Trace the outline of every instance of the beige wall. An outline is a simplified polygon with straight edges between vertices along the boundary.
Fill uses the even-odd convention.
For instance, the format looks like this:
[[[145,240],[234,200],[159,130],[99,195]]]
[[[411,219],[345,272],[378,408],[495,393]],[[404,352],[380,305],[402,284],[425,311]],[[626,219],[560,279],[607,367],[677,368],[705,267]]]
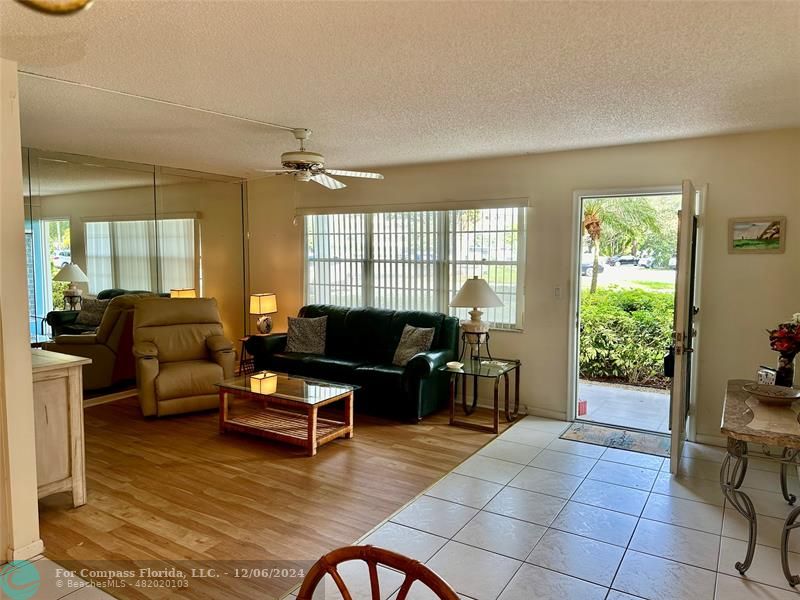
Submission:
[[[298,309],[303,304],[302,275],[303,262],[302,247],[302,218],[297,218],[297,226],[293,222],[295,209],[292,200],[293,179],[289,177],[273,177],[248,182],[249,269],[250,273],[250,293],[272,292],[277,295],[278,313],[273,316],[274,331],[286,331],[288,316],[296,316]],[[252,316],[250,323],[252,331],[254,322]]]
[[[243,235],[241,193],[241,186],[237,184],[181,177],[174,175],[165,176],[154,200],[151,174],[142,174],[145,180],[150,179],[150,187],[107,190],[60,195],[36,197],[32,199],[40,218],[68,218],[70,222],[72,261],[85,270],[87,265],[84,235],[84,219],[93,217],[138,216],[144,219],[153,219],[156,210],[159,216],[170,214],[193,214],[198,218],[202,257],[203,295],[217,298],[226,335],[235,340],[245,333]]]
[[[22,198],[22,174],[16,63],[0,58],[0,479],[0,563],[13,559],[26,559],[42,551],[42,544],[39,537],[32,382],[26,292],[24,217]]]
[[[776,359],[768,344],[763,330],[800,309],[800,129],[777,131],[514,157],[380,169],[387,178],[381,182],[347,179],[348,189],[333,192],[313,184],[294,184],[290,178],[271,178],[249,183],[251,290],[277,292],[281,309],[277,324],[285,328],[285,314],[295,314],[302,302],[302,255],[300,249],[301,228],[291,225],[295,202],[299,207],[400,204],[517,197],[530,197],[532,207],[528,222],[524,333],[494,332],[493,351],[500,355],[523,359],[523,402],[532,410],[552,416],[565,416],[567,409],[568,334],[570,326],[571,260],[575,190],[679,186],[683,179],[691,179],[698,186],[709,184],[705,215],[702,296],[702,337],[698,355],[698,397],[697,432],[702,436],[718,436],[724,382],[731,377],[752,377],[759,364],[773,364]],[[730,216],[786,215],[788,222],[787,251],[782,255],[730,256],[727,252],[727,224]]]

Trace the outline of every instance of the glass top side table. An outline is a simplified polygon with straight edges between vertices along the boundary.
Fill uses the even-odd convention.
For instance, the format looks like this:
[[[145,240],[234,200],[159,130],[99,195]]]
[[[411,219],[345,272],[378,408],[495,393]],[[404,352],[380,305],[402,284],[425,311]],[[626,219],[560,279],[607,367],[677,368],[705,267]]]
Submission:
[[[504,386],[504,409],[506,421],[510,423],[516,420],[519,415],[520,361],[515,359],[496,359],[492,360],[482,359],[466,361],[461,369],[453,369],[443,366],[438,370],[450,374],[450,396],[449,400],[450,416],[450,424],[480,431],[485,431],[497,434],[499,430],[499,417],[500,413],[499,396],[499,390],[502,379]],[[468,416],[474,412],[477,405],[478,395],[478,383],[481,378],[494,380],[493,401],[493,425],[484,425],[456,418],[455,410],[457,391],[460,379],[461,387],[461,403],[464,414]],[[510,403],[510,380],[509,375],[514,372],[514,393],[513,410]],[[469,405],[467,399],[467,385],[470,378],[472,379],[472,399]]]

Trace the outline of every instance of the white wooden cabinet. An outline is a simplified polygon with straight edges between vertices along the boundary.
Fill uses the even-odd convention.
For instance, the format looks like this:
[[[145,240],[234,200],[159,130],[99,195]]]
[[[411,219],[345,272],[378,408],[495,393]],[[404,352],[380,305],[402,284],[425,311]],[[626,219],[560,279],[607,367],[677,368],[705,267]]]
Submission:
[[[39,498],[60,492],[71,491],[75,508],[86,503],[82,377],[82,366],[91,363],[90,359],[42,350],[33,349],[32,354],[37,477]]]

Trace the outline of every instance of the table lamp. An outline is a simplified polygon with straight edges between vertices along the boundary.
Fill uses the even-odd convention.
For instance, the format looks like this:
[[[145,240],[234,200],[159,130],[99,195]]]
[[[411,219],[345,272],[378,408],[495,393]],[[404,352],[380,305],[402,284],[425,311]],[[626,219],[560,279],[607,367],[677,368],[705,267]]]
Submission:
[[[269,315],[277,312],[277,301],[274,293],[260,293],[250,295],[250,314],[259,316],[257,323],[257,329],[260,334],[269,334],[272,329],[272,319]]]
[[[249,379],[251,392],[267,395],[275,394],[277,390],[277,375],[274,373],[263,371],[253,374]]]
[[[461,321],[462,339],[472,347],[472,359],[476,360],[480,358],[481,345],[488,343],[489,331],[489,324],[481,319],[483,313],[478,308],[496,307],[503,306],[503,303],[484,279],[475,276],[466,281],[450,303],[450,307],[458,307],[473,308],[469,311],[470,319]]]
[[[66,309],[68,303],[71,309],[75,309],[80,303],[80,299],[83,291],[74,284],[88,282],[88,278],[85,273],[81,270],[79,266],[73,263],[69,263],[62,267],[59,271],[53,278],[53,281],[70,282],[70,287],[64,293],[64,305]]]
[[[197,298],[196,290],[193,288],[174,288],[170,290],[170,298]]]

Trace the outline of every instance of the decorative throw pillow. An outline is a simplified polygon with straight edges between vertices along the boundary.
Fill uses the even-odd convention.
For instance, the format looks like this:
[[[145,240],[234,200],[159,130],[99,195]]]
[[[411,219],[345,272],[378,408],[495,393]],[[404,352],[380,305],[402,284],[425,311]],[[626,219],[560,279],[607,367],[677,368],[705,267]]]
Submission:
[[[314,354],[324,354],[326,340],[327,320],[327,316],[315,318],[302,318],[288,317],[288,332],[286,350],[288,352],[298,352]]]
[[[431,346],[435,332],[435,328],[419,328],[409,325],[405,325],[393,359],[392,364],[396,366],[405,366],[415,354],[429,350]]]
[[[99,326],[105,311],[110,301],[111,300],[102,300],[86,298],[81,301],[81,309],[76,319],[75,323],[77,324],[95,327]]]

